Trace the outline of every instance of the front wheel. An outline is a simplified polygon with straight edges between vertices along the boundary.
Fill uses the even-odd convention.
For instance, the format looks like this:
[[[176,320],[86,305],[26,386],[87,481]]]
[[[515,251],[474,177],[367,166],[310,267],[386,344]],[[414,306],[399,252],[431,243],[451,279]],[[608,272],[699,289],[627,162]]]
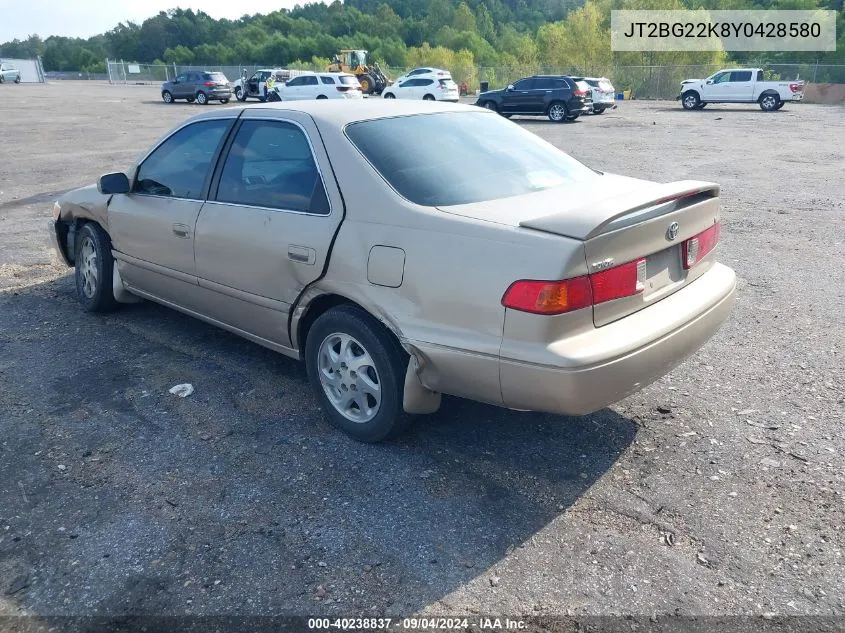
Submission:
[[[222,104],[228,104],[230,100],[229,98],[224,98],[226,99],[221,99],[220,102]]]
[[[388,99],[395,99],[395,95],[392,93],[385,93],[383,96],[383,98]]]
[[[173,103],[174,100],[172,95],[170,92],[166,90],[162,92],[162,98],[164,102],[164,103],[168,104]]]
[[[548,118],[553,122],[559,123],[564,121],[569,117],[568,110],[565,104],[559,102],[555,102],[550,105],[547,114]]]
[[[329,421],[358,441],[373,443],[397,436],[407,427],[409,420],[402,407],[405,371],[408,357],[386,329],[358,307],[342,306],[331,310],[317,318],[307,335],[305,355],[306,368],[313,390]]]
[[[207,105],[208,103],[208,98],[207,96],[204,92],[200,91],[196,94],[195,100],[196,98],[196,102],[200,105]]]
[[[361,89],[363,93],[369,95],[374,93],[375,87],[375,81],[373,77],[369,74],[365,74],[359,77],[359,82]]]
[[[682,99],[681,99],[683,108],[687,110],[696,110],[700,104],[700,99],[698,93],[692,91],[683,94]]]
[[[280,96],[277,92],[273,91],[268,95],[267,100],[269,102],[278,102],[282,101],[282,100]]]
[[[778,95],[772,94],[765,94],[760,97],[759,102],[760,107],[764,111],[774,111],[778,109],[778,105],[781,101]]]
[[[74,260],[77,297],[85,310],[91,312],[107,312],[116,308],[117,304],[114,298],[112,285],[114,260],[111,254],[111,243],[108,235],[95,223],[86,223],[77,234],[76,239]]]
[[[426,94],[423,98],[423,100],[429,101],[433,101],[436,100],[434,96],[430,94]]]
[[[21,83],[21,77],[19,74],[15,79],[14,83],[17,84]]]
[[[247,97],[245,91],[242,90],[240,86],[236,87],[234,92],[236,100],[243,102],[246,101]]]

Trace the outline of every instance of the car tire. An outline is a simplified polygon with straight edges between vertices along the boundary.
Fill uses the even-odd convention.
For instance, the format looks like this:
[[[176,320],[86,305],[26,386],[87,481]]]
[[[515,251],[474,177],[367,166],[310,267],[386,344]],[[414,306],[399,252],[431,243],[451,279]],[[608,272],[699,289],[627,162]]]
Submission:
[[[318,100],[323,99],[327,99],[329,98],[325,95],[318,95],[316,99]]]
[[[388,99],[394,99],[396,98],[394,94],[392,93],[385,93],[383,96],[383,98]]]
[[[305,359],[308,376],[316,397],[330,422],[358,441],[373,443],[396,437],[407,428],[411,418],[403,410],[404,381],[408,357],[390,333],[379,323],[361,309],[353,306],[342,306],[331,309],[318,317],[308,332],[305,348]],[[346,394],[354,393],[363,394],[351,399]],[[355,370],[349,365],[350,360],[355,363]]]
[[[21,78],[19,74],[15,79],[14,83],[16,84],[20,84],[21,82]]]
[[[571,122],[576,120],[579,118],[580,114],[575,114],[571,115],[568,115],[566,118],[567,121]]]
[[[784,106],[786,102],[781,100],[776,107],[775,110],[779,110]]]
[[[598,107],[595,107],[593,111],[595,115],[600,115],[605,113],[606,108],[602,106]]]
[[[547,110],[547,116],[551,122],[562,123],[570,117],[567,105],[559,101],[555,101],[550,104]]]
[[[425,96],[424,94],[423,100],[429,101],[433,101],[437,99],[433,96],[435,95],[427,94]]]
[[[701,103],[700,98],[697,92],[693,91],[688,91],[682,94],[681,99],[682,107],[686,110],[696,110]]]
[[[165,104],[170,104],[174,102],[174,100],[172,95],[173,94],[166,90],[162,92],[162,98]]]
[[[189,97],[187,98],[186,99],[187,103],[193,103],[195,102],[195,98],[193,97]]]
[[[489,101],[485,101],[480,104],[483,108],[496,112],[498,112],[498,108],[497,104],[493,101],[487,100]]]
[[[240,86],[237,86],[234,91],[234,95],[237,101],[243,102],[246,101],[246,97]]]
[[[224,98],[226,99],[221,99],[220,102],[222,104],[228,104],[230,100],[229,98]]]
[[[1,73],[0,76],[0,84],[5,83],[5,78]]]
[[[779,95],[772,93],[765,93],[759,98],[758,102],[760,107],[763,111],[769,112],[779,110],[778,105],[781,101]]]
[[[207,95],[202,91],[198,91],[195,97],[196,102],[200,105],[207,105],[209,101]]]
[[[375,92],[376,83],[374,78],[369,74],[364,74],[359,77],[359,83],[364,94],[370,95]]]
[[[110,312],[118,306],[113,293],[113,272],[114,260],[111,253],[111,242],[107,233],[95,223],[87,222],[76,234],[74,253],[75,279],[77,296],[84,309],[89,312]]]
[[[696,109],[699,110],[703,110],[708,104],[704,102],[700,102]]]

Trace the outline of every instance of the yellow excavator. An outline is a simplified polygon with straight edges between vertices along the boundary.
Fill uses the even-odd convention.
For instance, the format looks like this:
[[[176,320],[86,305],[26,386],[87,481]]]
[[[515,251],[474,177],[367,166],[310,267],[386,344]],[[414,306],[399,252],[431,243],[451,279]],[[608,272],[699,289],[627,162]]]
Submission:
[[[358,78],[363,94],[380,94],[391,83],[377,64],[367,65],[367,50],[359,50],[345,49],[338,52],[327,69],[328,72],[344,72],[353,74]]]

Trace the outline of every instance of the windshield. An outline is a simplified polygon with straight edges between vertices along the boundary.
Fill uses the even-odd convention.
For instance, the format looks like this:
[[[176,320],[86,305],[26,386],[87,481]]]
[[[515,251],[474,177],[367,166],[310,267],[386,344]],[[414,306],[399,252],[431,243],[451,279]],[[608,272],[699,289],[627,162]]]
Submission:
[[[345,131],[350,140],[398,193],[412,202],[426,206],[446,206],[473,203],[516,196],[599,177],[597,173],[533,134],[499,116],[481,112],[448,112],[435,114],[424,114],[359,122],[348,125]]]

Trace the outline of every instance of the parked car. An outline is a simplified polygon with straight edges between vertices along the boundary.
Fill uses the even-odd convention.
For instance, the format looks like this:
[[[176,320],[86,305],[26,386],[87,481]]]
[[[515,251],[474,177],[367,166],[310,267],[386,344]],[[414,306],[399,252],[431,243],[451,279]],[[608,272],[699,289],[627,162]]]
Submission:
[[[708,103],[757,103],[763,111],[773,111],[781,109],[786,102],[801,101],[804,97],[805,82],[797,80],[791,81],[765,81],[763,69],[756,68],[751,69],[729,69],[720,71],[703,80],[699,79],[682,80],[678,98],[685,110],[703,109]]]
[[[384,90],[383,97],[387,99],[416,99],[457,102],[459,101],[459,90],[457,85],[451,78],[439,77],[432,75],[421,74],[391,85]]]
[[[412,70],[397,78],[393,83],[399,83],[411,78],[425,76],[430,76],[435,78],[452,79],[450,71],[443,69],[432,67],[420,67]]]
[[[232,88],[226,76],[222,72],[202,71],[190,71],[178,75],[174,80],[166,82],[162,85],[161,95],[164,103],[171,103],[179,99],[184,99],[190,103],[195,101],[201,105],[205,105],[214,100],[219,101],[224,104],[229,102],[232,96]]]
[[[12,66],[6,63],[0,63],[0,83],[8,82],[21,83],[21,75],[19,70]]]
[[[521,79],[502,90],[492,90],[480,93],[475,105],[498,112],[507,117],[514,115],[544,115],[554,122],[572,121],[592,110],[592,103],[589,93],[589,86],[583,81],[579,82],[569,76],[558,76],[539,75]]]
[[[615,89],[609,79],[603,77],[599,78],[586,77],[582,79],[589,85],[593,108],[592,106],[592,114],[603,114],[606,109],[617,109]]]
[[[351,102],[312,101],[229,108],[196,116],[178,125],[127,171],[102,175],[97,185],[71,191],[57,200],[49,230],[64,261],[75,268],[76,293],[83,310],[101,312],[142,297],[187,313],[305,363],[317,402],[329,420],[358,440],[374,442],[396,435],[408,425],[408,415],[434,412],[444,393],[511,408],[575,415],[596,411],[648,385],[698,349],[728,316],[735,291],[735,272],[715,260],[720,218],[719,185],[694,180],[662,184],[595,171],[520,126],[484,110],[467,105],[364,99]]]
[[[273,85],[286,81],[290,78],[290,71],[278,68],[276,69],[261,69],[254,72],[251,76],[247,77],[246,74],[234,82],[233,87],[233,92],[236,99],[240,101],[244,102],[251,97],[256,98],[262,102],[267,100],[269,93],[268,87],[272,88]],[[273,80],[268,82],[272,76]]]
[[[313,99],[363,99],[363,93],[358,79],[355,75],[348,73],[327,73],[311,73],[298,76],[283,83],[275,84],[268,96],[268,101],[291,101]]]

